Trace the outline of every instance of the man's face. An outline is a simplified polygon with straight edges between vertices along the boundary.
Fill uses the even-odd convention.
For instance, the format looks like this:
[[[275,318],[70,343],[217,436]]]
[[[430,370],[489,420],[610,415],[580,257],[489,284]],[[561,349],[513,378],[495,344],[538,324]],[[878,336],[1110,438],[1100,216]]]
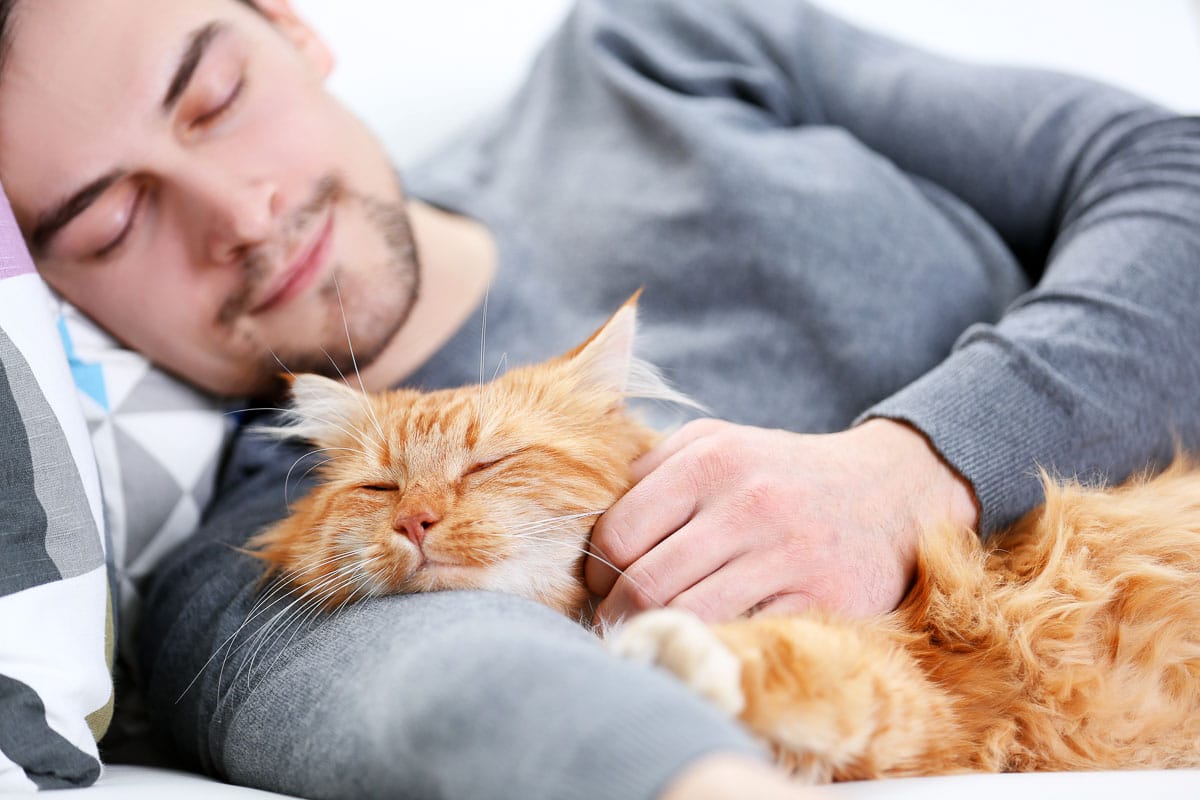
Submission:
[[[0,177],[46,281],[125,343],[179,375],[216,393],[235,394],[264,389],[285,364],[289,369],[331,372],[330,358],[348,370],[347,332],[361,366],[381,350],[405,319],[417,294],[418,272],[401,191],[382,149],[367,130],[323,89],[331,61],[321,42],[292,13],[286,0],[260,0],[262,14],[231,0],[21,0],[14,18],[11,49],[0,76]]]

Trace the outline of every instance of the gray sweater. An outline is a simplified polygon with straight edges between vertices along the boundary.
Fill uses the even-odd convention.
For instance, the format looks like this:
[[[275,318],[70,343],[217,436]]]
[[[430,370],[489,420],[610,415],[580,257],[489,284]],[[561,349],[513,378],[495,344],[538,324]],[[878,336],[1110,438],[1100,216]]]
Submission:
[[[613,0],[583,3],[549,44],[520,96],[407,177],[414,195],[485,222],[498,239],[501,263],[489,306],[488,348],[513,362],[539,359],[580,339],[639,286],[644,286],[645,352],[675,383],[726,419],[809,432],[837,430],[864,416],[888,416],[913,422],[973,485],[981,504],[984,533],[1010,522],[1041,499],[1036,469],[1113,481],[1200,440],[1200,120],[1186,119],[1119,91],[1067,76],[948,62],[867,34],[795,0]],[[479,327],[475,325],[414,379],[428,386],[476,380]]]
[[[1101,85],[1043,73],[953,64],[860,32],[796,0],[585,0],[548,45],[519,96],[407,177],[414,195],[485,222],[497,239],[501,263],[488,306],[489,374],[501,352],[513,363],[545,358],[574,344],[643,285],[644,355],[721,417],[803,431],[833,431],[871,414],[911,420],[976,487],[987,532],[1013,519],[1040,499],[1034,468],[1114,478],[1171,453],[1174,443],[1200,445],[1200,232],[1200,124]],[[699,754],[753,749],[745,734],[660,674],[612,659],[566,619],[525,600],[463,592],[385,597],[356,604],[338,616],[299,620],[255,607],[258,564],[235,550],[255,529],[285,513],[284,497],[302,492],[292,450],[242,438],[201,533],[160,566],[143,621],[141,657],[153,709],[188,763],[243,783],[324,798],[651,798]],[[469,324],[409,382],[432,387],[476,381],[481,323]]]

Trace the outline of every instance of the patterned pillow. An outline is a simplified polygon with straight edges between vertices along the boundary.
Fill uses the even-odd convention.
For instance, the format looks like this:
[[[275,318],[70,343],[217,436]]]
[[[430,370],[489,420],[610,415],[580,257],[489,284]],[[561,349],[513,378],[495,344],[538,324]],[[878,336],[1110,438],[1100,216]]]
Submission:
[[[99,482],[88,433],[74,392],[65,356],[48,309],[49,292],[34,271],[6,199],[0,189],[0,792],[73,787],[94,784],[101,771],[96,743],[108,727],[112,713],[113,618]]]
[[[212,495],[222,454],[233,423],[223,403],[172,377],[132,350],[126,349],[70,304],[57,298],[53,310],[95,453],[104,501],[104,513],[116,576],[121,639],[118,652],[133,652],[132,641],[144,581],[162,557],[196,530],[202,512]]]

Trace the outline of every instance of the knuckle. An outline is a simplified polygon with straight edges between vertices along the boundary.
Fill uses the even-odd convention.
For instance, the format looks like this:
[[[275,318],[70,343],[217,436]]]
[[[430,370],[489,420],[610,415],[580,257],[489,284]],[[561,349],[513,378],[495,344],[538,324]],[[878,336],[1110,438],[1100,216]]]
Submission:
[[[612,519],[605,517],[600,520],[594,528],[590,542],[593,552],[602,559],[610,562],[610,566],[619,569],[623,569],[633,562],[632,532],[623,523],[620,519]]]
[[[706,622],[715,621],[716,617],[714,605],[711,600],[686,594],[673,599],[665,606],[670,609],[687,612]]]
[[[744,463],[740,443],[736,438],[724,434],[710,437],[698,446],[695,456],[692,462],[691,479],[697,490],[727,483],[742,471]]]
[[[769,477],[748,477],[739,485],[737,491],[730,496],[729,507],[734,518],[744,521],[748,519],[753,520],[757,527],[768,526],[781,530],[793,530],[797,523],[796,515],[788,513],[788,495],[790,488],[780,481]]]
[[[652,571],[635,565],[626,571],[618,583],[623,598],[627,605],[640,611],[648,610],[662,607],[660,582]]]

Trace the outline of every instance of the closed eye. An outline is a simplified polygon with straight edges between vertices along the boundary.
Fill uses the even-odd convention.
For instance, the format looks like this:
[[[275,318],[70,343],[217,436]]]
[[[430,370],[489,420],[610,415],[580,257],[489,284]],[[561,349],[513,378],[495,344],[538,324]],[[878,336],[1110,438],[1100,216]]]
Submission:
[[[484,472],[519,455],[522,451],[518,450],[495,458],[486,459],[482,459],[474,463],[463,473],[464,477]]]
[[[141,215],[148,190],[144,185],[139,185],[136,189],[126,215],[125,223],[115,237],[92,254],[91,259],[97,261],[105,261],[119,250],[135,227]]]
[[[246,84],[246,77],[240,77],[222,100],[217,103],[213,108],[196,116],[190,123],[192,128],[203,128],[211,125],[219,119],[233,107],[244,91]]]
[[[477,474],[487,470],[492,467],[500,463],[505,458],[496,458],[498,459],[486,460],[477,462],[470,466],[463,474],[466,476]]]
[[[365,491],[378,492],[389,492],[398,491],[398,485],[394,484],[371,484],[369,485],[362,485],[357,488]]]

